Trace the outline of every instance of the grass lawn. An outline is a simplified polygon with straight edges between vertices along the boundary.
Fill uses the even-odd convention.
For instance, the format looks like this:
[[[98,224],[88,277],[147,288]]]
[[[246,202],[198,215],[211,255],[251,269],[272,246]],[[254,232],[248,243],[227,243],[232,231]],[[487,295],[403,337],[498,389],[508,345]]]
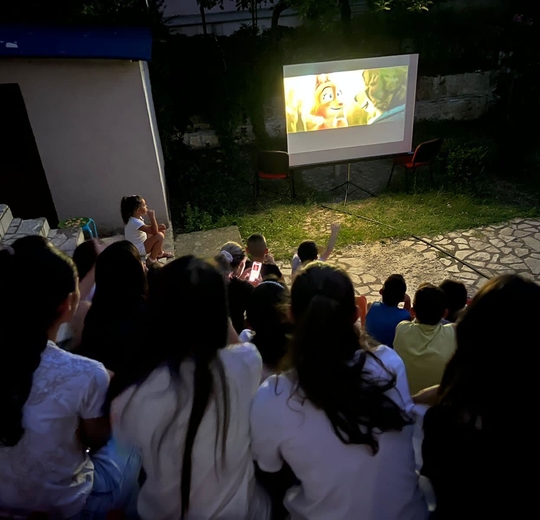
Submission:
[[[252,233],[263,233],[277,259],[288,260],[301,241],[311,239],[322,245],[326,243],[332,222],[342,222],[336,250],[352,244],[395,238],[404,238],[412,235],[427,236],[441,234],[455,230],[499,223],[518,217],[540,217],[540,212],[534,204],[519,202],[506,203],[495,197],[480,201],[470,195],[435,192],[413,193],[385,193],[380,196],[360,201],[352,201],[346,205],[324,203],[325,206],[374,219],[396,228],[378,225],[356,217],[325,208],[316,202],[297,203],[269,201],[240,216],[228,216],[220,221],[220,225],[238,225],[244,240]]]

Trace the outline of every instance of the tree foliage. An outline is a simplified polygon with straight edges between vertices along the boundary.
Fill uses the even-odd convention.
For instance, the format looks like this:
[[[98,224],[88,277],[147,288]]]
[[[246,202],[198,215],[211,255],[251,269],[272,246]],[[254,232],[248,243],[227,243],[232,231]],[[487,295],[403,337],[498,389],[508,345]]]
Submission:
[[[412,12],[417,12],[428,11],[433,2],[432,0],[371,0],[369,3],[371,8],[377,11],[388,11],[400,9]]]
[[[134,26],[141,25],[155,27],[159,26],[163,21],[163,8],[166,0],[52,0],[48,1],[38,0],[26,0],[22,2],[18,0],[4,1],[0,5],[0,21],[10,23],[35,23],[57,25],[99,25]]]

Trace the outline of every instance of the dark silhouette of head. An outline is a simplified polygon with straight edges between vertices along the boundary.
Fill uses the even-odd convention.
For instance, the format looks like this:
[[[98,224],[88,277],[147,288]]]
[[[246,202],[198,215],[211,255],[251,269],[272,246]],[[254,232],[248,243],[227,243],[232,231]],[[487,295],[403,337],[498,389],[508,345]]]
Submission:
[[[413,308],[416,319],[419,323],[429,325],[437,325],[445,315],[446,311],[446,297],[443,290],[431,284],[426,283],[421,285],[415,294],[413,302]]]
[[[380,292],[384,304],[388,306],[395,307],[404,300],[407,289],[407,285],[403,276],[399,274],[393,274],[387,278]]]

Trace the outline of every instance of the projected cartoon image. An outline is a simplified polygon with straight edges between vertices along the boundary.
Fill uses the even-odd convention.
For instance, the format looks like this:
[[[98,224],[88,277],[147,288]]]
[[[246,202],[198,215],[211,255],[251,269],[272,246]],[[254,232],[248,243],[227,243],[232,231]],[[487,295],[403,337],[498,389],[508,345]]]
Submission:
[[[286,108],[287,133],[295,133],[345,127],[369,125],[383,122],[404,120],[405,112],[408,66],[396,66],[383,68],[338,72],[326,74],[299,76],[284,79]]]

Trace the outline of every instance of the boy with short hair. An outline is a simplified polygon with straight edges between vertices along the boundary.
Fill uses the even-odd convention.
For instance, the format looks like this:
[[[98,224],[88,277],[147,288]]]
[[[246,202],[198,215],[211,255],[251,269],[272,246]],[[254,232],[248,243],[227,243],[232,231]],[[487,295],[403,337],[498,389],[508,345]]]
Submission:
[[[407,373],[411,395],[424,389],[440,383],[447,363],[456,350],[455,333],[454,324],[442,324],[441,320],[447,315],[446,297],[442,289],[431,284],[422,284],[415,294],[412,309],[412,314],[416,319],[412,322],[402,322],[397,326],[394,343],[395,349],[404,362]]]
[[[366,317],[365,329],[368,334],[380,343],[393,348],[394,338],[397,325],[404,320],[410,320],[410,297],[406,294],[407,286],[404,277],[399,274],[393,274],[387,278],[379,292],[382,297],[382,301],[372,303]],[[397,306],[403,301],[405,304],[403,310]]]
[[[443,322],[451,323],[455,323],[460,316],[467,304],[468,296],[466,286],[461,282],[450,279],[446,279],[438,286],[442,289],[446,296],[446,301],[448,312],[448,314]]]
[[[249,236],[246,243],[246,251],[250,258],[252,262],[255,261],[263,263],[275,264],[274,258],[269,252],[269,251],[265,237],[261,234],[256,233]]]
[[[317,260],[325,262],[330,256],[335,246],[341,225],[338,223],[333,223],[331,226],[331,234],[325,250],[322,254],[319,253],[319,249],[316,243],[311,240],[304,241],[298,246],[297,253],[293,256],[292,263],[292,275],[294,276],[298,270],[310,263]]]
[[[249,259],[246,263],[246,272],[252,268],[253,262],[259,262],[262,264],[261,269],[261,279],[264,281],[270,277],[274,277],[278,279],[283,279],[283,276],[279,268],[275,263],[274,257],[270,254],[265,237],[261,234],[256,233],[249,236],[246,243],[246,251],[249,256]]]

